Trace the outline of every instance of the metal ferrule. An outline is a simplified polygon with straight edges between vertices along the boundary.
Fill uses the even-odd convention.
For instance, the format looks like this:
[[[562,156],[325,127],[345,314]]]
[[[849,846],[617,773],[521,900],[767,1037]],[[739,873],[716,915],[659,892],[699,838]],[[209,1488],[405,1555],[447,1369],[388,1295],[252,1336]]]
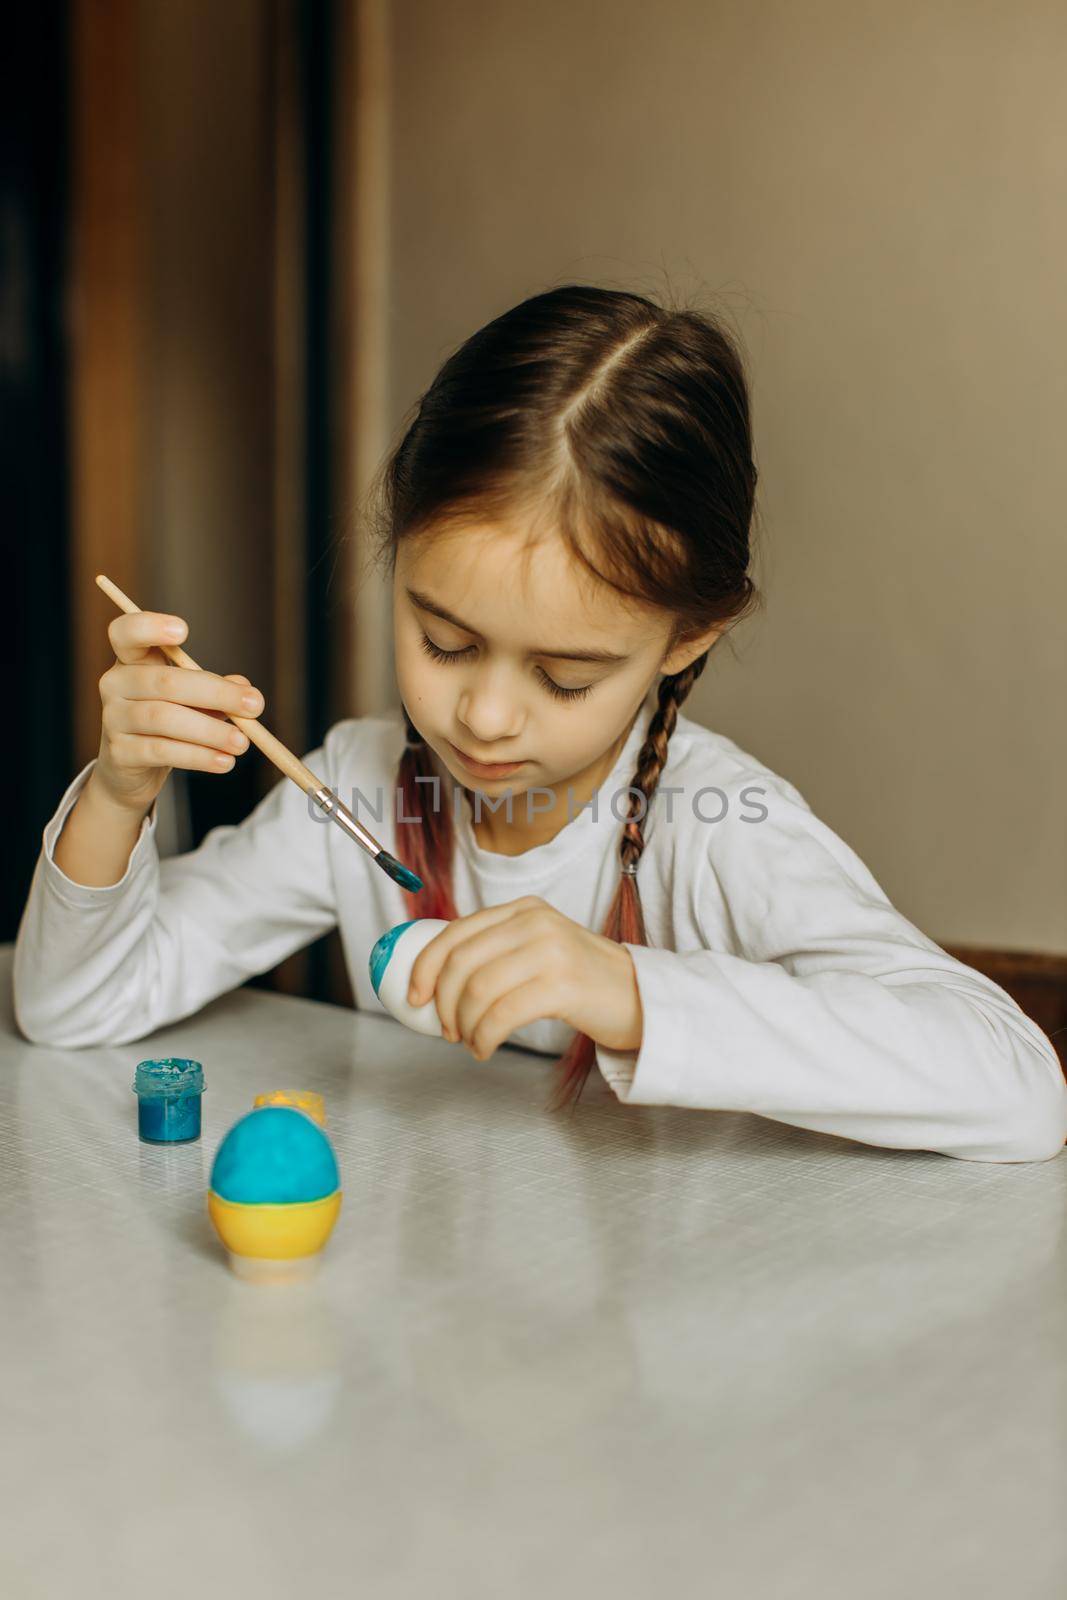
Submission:
[[[351,837],[373,856],[377,856],[383,848],[370,832],[361,824],[339,798],[332,794],[330,790],[323,786],[311,792],[311,797],[323,812],[330,817]]]

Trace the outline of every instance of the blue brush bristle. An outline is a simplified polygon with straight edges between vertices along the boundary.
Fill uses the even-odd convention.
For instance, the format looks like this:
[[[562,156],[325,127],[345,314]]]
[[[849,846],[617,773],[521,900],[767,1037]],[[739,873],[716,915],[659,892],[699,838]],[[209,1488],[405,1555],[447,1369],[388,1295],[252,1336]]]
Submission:
[[[419,892],[424,886],[418,875],[388,852],[382,849],[375,858],[390,877],[404,888],[413,892]]]

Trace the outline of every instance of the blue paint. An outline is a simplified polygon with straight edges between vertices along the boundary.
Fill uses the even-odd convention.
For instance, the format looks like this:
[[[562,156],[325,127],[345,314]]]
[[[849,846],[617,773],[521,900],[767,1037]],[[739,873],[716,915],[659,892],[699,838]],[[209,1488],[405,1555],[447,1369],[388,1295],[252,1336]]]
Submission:
[[[237,1121],[224,1138],[214,1158],[209,1187],[224,1200],[247,1204],[299,1203],[320,1199],[334,1193],[340,1186],[340,1174],[330,1140],[316,1122],[297,1108],[277,1106],[258,1108]]]
[[[371,982],[377,996],[395,944],[401,933],[419,919],[413,919],[394,926],[378,939],[372,949],[369,962]]]
[[[140,1138],[146,1142],[161,1143],[188,1142],[199,1138],[201,1133],[201,1096],[178,1098],[160,1096],[140,1098],[138,1108],[138,1129]]]
[[[423,887],[423,882],[414,871],[399,861],[390,853],[382,849],[375,858],[391,878],[401,886],[412,892],[420,892]]]
[[[138,1096],[138,1129],[140,1138],[145,1142],[160,1143],[190,1142],[201,1135],[201,1096],[205,1085],[201,1063],[187,1058],[163,1058],[143,1061],[136,1068],[133,1088]]]

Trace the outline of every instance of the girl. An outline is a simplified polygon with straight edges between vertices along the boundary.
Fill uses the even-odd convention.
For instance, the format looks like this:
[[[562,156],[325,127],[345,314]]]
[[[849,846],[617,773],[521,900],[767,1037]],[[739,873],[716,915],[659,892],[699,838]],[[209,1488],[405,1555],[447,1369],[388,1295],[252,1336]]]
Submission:
[[[14,954],[16,1018],[28,1038],[68,1046],[131,1041],[190,1012],[338,924],[359,1008],[381,1010],[367,976],[367,954],[383,930],[412,916],[450,921],[414,963],[410,1000],[434,999],[446,1035],[484,1061],[505,1040],[561,1056],[555,1107],[575,1101],[594,1064],[621,1101],[741,1110],[870,1143],[990,1161],[1043,1160],[1058,1154],[1067,1135],[1067,1086],[1049,1040],[999,986],[948,955],[900,914],[850,847],[816,818],[796,789],[730,740],[686,718],[680,710],[717,640],[759,602],[748,568],[755,485],[746,383],[737,349],[712,318],[596,287],[568,286],[529,299],[476,332],[441,368],[382,473],[380,551],[391,566],[400,714],[340,721],[305,759],[426,883],[417,896],[401,890],[283,779],[240,827],[215,828],[193,853],[161,860],[154,844],[155,798],[172,765],[219,771],[247,741],[218,714],[240,709],[248,681],[161,665],[164,616],[118,616],[109,627],[117,662],[102,679],[103,729],[99,756],[74,780],[47,827]]]

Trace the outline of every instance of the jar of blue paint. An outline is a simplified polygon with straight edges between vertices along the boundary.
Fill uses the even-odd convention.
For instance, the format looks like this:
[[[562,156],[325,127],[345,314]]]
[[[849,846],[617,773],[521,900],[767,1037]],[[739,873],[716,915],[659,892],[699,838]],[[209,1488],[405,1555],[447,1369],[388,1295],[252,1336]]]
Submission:
[[[153,1143],[187,1142],[198,1139],[201,1133],[201,1097],[204,1087],[202,1063],[186,1058],[146,1059],[137,1065],[133,1088],[138,1097],[138,1131],[142,1141]]]

